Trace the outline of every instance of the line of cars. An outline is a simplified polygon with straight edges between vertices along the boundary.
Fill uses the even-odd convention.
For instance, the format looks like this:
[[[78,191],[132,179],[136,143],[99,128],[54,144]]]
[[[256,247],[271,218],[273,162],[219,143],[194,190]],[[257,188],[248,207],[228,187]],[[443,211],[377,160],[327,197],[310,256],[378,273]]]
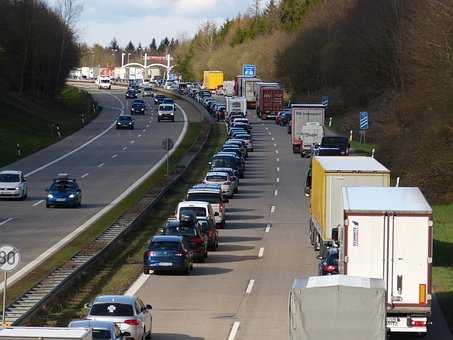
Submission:
[[[208,256],[208,252],[217,250],[219,246],[219,233],[217,228],[223,228],[227,220],[226,211],[226,205],[229,201],[239,190],[240,178],[244,177],[246,161],[249,152],[253,151],[253,143],[251,135],[251,126],[246,117],[242,115],[231,115],[227,121],[229,135],[221,150],[212,157],[209,163],[210,168],[201,183],[195,185],[188,190],[185,200],[178,203],[174,217],[169,218],[150,241],[144,252],[143,261],[143,270],[145,274],[165,272],[176,272],[188,274],[192,271],[194,262],[204,262]]]

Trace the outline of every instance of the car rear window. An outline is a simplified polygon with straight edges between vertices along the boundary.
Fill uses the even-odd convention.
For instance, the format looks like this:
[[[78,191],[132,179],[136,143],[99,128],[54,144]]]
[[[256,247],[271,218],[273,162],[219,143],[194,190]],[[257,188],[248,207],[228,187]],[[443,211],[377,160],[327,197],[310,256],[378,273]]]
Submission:
[[[210,175],[206,177],[207,182],[208,181],[221,182],[227,181],[227,176],[225,175]]]
[[[198,218],[198,216],[202,217],[207,215],[206,213],[206,209],[203,207],[182,207],[181,209],[180,207],[179,214],[180,216],[186,214],[190,213],[194,213]]]
[[[173,226],[165,228],[164,233],[166,235],[172,235],[191,236],[196,236],[196,230],[194,227],[190,226]]]
[[[165,241],[159,241],[157,242],[151,242],[149,249],[154,250],[177,250],[180,248],[180,244],[179,242]]]
[[[335,146],[348,144],[348,138],[344,137],[323,137],[322,141],[322,145],[328,147],[335,147]]]
[[[216,204],[220,203],[221,199],[221,198],[220,194],[218,194],[206,192],[207,193],[189,193],[187,196],[187,200],[190,201],[202,201]]]
[[[92,335],[92,339],[95,340],[108,340],[112,339],[111,332],[108,330],[99,330],[93,329]]]
[[[134,316],[132,305],[117,303],[99,303],[93,305],[89,315],[98,316],[116,316],[120,317],[127,316]]]

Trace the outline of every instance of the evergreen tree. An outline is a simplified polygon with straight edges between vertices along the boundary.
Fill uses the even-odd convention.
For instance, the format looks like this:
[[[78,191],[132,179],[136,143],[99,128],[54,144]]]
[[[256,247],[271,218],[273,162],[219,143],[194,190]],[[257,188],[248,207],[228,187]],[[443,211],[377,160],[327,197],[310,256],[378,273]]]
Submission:
[[[128,53],[133,53],[135,51],[135,47],[133,43],[131,42],[133,41],[129,41],[129,42],[126,47],[125,50]]]
[[[154,38],[153,37],[152,41],[149,46],[150,52],[151,54],[155,54],[157,51],[156,39]]]
[[[108,47],[109,49],[114,50],[119,50],[120,48],[120,47],[115,37],[114,37],[110,43]]]

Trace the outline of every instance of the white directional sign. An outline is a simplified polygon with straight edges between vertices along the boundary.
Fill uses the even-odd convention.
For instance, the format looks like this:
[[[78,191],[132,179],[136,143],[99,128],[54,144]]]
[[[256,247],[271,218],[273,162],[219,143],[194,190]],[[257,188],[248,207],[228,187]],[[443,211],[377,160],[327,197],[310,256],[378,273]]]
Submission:
[[[1,246],[0,247],[0,271],[7,272],[14,270],[19,264],[20,262],[20,254],[18,250],[14,247],[9,245],[3,245]]]

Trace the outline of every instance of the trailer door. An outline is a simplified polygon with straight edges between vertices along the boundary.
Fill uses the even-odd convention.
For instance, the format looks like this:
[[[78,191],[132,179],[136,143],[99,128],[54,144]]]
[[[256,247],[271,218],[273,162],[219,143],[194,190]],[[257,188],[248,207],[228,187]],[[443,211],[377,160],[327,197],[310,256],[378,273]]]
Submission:
[[[425,305],[430,291],[428,265],[431,260],[429,253],[429,218],[424,216],[389,216],[389,244],[391,250],[389,253],[389,277],[388,288],[390,293],[388,295],[388,303],[392,303],[396,305]]]

